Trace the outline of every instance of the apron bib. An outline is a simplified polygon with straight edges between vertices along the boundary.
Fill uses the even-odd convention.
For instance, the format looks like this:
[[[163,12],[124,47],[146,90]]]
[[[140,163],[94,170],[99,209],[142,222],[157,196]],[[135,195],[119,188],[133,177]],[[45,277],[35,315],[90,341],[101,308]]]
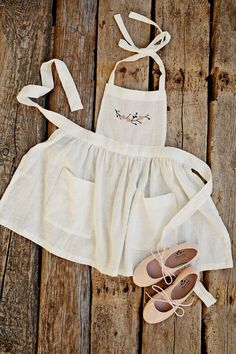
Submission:
[[[122,48],[128,51],[137,53],[117,62],[113,70],[105,87],[104,94],[101,103],[96,132],[103,135],[122,142],[138,145],[165,146],[166,137],[167,117],[167,103],[165,87],[165,69],[162,61],[156,52],[165,46],[169,42],[171,37],[169,33],[161,30],[159,26],[154,22],[143,16],[133,12],[130,12],[129,17],[155,26],[160,32],[146,48],[140,48],[136,47],[125,27],[120,14],[114,16],[118,26],[125,39],[121,39],[118,44]],[[125,61],[132,62],[147,56],[151,56],[159,66],[161,74],[159,81],[159,89],[152,91],[144,91],[125,88],[120,87],[114,84],[115,70],[120,63]]]

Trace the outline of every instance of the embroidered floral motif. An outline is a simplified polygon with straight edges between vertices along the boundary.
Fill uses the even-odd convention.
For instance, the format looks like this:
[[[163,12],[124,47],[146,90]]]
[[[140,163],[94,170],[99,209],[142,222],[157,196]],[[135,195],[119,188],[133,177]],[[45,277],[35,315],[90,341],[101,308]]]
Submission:
[[[145,119],[150,120],[149,114],[146,114],[145,116],[137,114],[139,113],[137,112],[133,115],[131,115],[131,113],[126,116],[125,115],[120,113],[120,111],[115,109],[116,117],[121,120],[126,120],[126,121],[131,123],[135,125],[142,124],[144,120]]]

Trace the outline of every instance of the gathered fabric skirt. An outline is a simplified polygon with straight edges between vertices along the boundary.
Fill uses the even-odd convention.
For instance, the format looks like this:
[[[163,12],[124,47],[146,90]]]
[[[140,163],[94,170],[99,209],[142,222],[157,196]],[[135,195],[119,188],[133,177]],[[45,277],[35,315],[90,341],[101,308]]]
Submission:
[[[92,132],[74,124],[68,131],[59,128],[45,141],[32,147],[23,157],[0,201],[0,224],[33,241],[55,255],[80,263],[91,265],[103,273],[111,275],[132,275],[135,266],[153,250],[168,247],[184,242],[189,242],[199,245],[199,256],[194,265],[200,270],[206,270],[232,267],[231,245],[228,233],[210,196],[211,190],[210,169],[204,162],[191,154],[176,148],[168,147],[139,146],[122,143]],[[196,170],[203,178],[194,173],[192,169]]]

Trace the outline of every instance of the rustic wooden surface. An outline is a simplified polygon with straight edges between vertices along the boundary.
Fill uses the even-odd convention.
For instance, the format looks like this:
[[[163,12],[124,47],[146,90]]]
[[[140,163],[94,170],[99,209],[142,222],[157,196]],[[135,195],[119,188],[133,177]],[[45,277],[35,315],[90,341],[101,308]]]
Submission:
[[[227,228],[233,240],[232,245],[233,253],[235,258],[235,246],[236,222],[235,217],[236,195],[236,185],[235,180],[236,174],[236,127],[235,123],[236,111],[235,98],[236,76],[236,5],[235,1],[230,1],[222,2],[218,0],[214,2],[211,23],[211,44],[210,71],[211,77],[209,107],[209,128],[208,151],[208,161],[212,168],[212,172],[214,177],[214,183],[213,198]],[[214,307],[204,310],[203,322],[205,330],[204,342],[206,351],[210,353],[235,353],[236,349],[236,332],[235,317],[236,307],[235,302],[236,298],[235,295],[236,273],[234,269],[211,272],[205,275],[205,281],[211,292],[215,294],[218,300]],[[223,321],[225,317],[229,320],[227,322]]]
[[[155,32],[147,25],[127,18],[130,10],[137,11],[151,18],[172,35],[171,41],[160,53],[167,70],[168,122],[167,145],[183,148],[205,160],[212,168],[214,185],[213,198],[233,240],[235,240],[235,179],[236,157],[235,137],[236,48],[236,4],[234,0],[219,1],[167,0],[118,1],[114,0],[30,0],[0,0],[0,191],[2,195],[22,157],[30,147],[46,139],[56,128],[34,109],[17,104],[16,95],[26,83],[40,83],[39,68],[42,62],[56,56],[66,62],[79,88],[84,106],[84,111],[70,113],[59,82],[49,98],[40,102],[51,109],[63,113],[85,128],[94,130],[104,86],[116,61],[129,54],[117,46],[121,35],[112,16],[120,12],[137,46],[147,45]],[[76,264],[50,254],[33,243],[0,225],[0,353],[23,354],[33,353],[46,354],[99,354],[200,353],[231,354],[235,352],[236,341],[235,310],[235,269],[206,272],[203,276],[204,283],[217,298],[217,303],[208,309],[194,296],[194,306],[186,311],[184,319],[173,317],[159,325],[149,325],[142,321],[142,309],[145,301],[144,290],[134,286],[131,278],[106,276],[87,266]],[[129,88],[150,89],[158,87],[158,69],[148,58],[136,62],[120,64],[116,74],[116,83]],[[231,245],[235,254],[234,241]]]

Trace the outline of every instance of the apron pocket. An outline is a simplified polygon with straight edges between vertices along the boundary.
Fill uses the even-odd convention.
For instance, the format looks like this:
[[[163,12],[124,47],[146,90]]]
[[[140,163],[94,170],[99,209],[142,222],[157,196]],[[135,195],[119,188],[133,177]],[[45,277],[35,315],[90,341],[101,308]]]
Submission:
[[[169,193],[153,197],[145,197],[143,193],[139,191],[136,192],[131,210],[129,227],[128,228],[128,237],[130,243],[131,241],[130,247],[139,250],[147,251],[151,251],[151,249],[156,249],[156,244],[160,241],[163,228],[172,218],[176,214],[178,210],[177,205],[176,198],[174,193]]]
[[[94,195],[95,183],[75,176],[67,167],[63,167],[46,204],[45,211],[45,219],[50,223],[63,230],[68,233],[77,235],[79,237],[91,238],[94,228],[94,219],[93,215],[94,205]]]

